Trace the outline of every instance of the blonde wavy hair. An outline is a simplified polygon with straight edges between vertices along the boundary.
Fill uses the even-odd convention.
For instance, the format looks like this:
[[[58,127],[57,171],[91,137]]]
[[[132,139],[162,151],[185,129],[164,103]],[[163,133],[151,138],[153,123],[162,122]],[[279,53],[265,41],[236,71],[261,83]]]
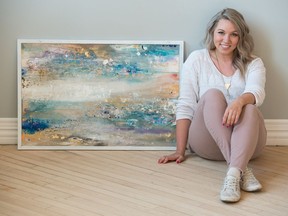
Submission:
[[[247,24],[244,19],[243,15],[236,10],[230,8],[226,8],[219,12],[212,18],[208,24],[204,41],[205,45],[208,50],[215,50],[216,48],[214,44],[213,37],[214,31],[218,23],[222,19],[229,20],[234,24],[239,35],[239,39],[237,47],[234,51],[233,56],[233,65],[240,70],[242,75],[244,75],[246,71],[248,64],[255,58],[252,54],[254,47],[254,42],[252,37],[249,32],[250,32],[249,28]]]

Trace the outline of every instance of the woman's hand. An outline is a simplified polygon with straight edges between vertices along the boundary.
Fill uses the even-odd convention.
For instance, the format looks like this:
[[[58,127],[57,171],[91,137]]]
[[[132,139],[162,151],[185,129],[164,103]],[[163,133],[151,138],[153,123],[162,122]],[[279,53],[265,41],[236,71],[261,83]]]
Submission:
[[[187,142],[188,137],[188,133],[191,122],[191,120],[187,119],[181,119],[176,121],[176,133],[177,145],[175,153],[166,156],[162,156],[158,161],[159,164],[164,164],[168,162],[175,161],[177,162],[175,163],[180,163],[184,161],[185,159],[185,153]]]
[[[162,156],[158,161],[158,163],[162,164],[162,163],[164,164],[168,162],[175,161],[177,162],[175,163],[180,163],[184,161],[185,159],[185,155],[175,152],[175,153],[165,156]]]
[[[234,101],[227,107],[223,116],[222,124],[228,127],[233,125],[237,123],[241,115],[243,107],[248,104],[255,104],[255,98],[253,94],[251,93],[245,93],[239,97]]]
[[[242,111],[243,103],[242,104],[241,100],[237,99],[238,100],[233,101],[226,109],[223,116],[222,124],[228,127],[233,125],[237,123],[240,117]]]

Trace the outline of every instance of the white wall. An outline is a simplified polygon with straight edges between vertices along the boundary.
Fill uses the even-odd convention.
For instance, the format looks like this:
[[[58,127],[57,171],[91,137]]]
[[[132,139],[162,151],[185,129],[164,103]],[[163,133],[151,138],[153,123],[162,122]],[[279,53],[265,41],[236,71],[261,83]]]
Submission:
[[[0,41],[1,45],[0,54],[0,118],[17,118],[17,61],[16,42],[17,38],[50,39],[79,39],[102,40],[185,40],[185,56],[194,49],[202,48],[201,44],[207,23],[214,14],[225,7],[232,7],[240,11],[246,18],[255,39],[256,46],[255,53],[263,59],[267,69],[267,99],[261,108],[266,119],[288,119],[288,102],[287,98],[288,86],[288,60],[287,55],[288,45],[287,41],[288,29],[288,0],[173,0],[43,0],[0,0]]]

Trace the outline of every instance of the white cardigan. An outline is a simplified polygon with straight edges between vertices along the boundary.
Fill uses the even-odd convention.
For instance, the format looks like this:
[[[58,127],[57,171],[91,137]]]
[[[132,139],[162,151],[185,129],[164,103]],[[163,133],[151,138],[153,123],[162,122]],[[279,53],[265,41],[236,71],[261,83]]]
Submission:
[[[250,92],[255,96],[256,102],[256,106],[260,106],[264,102],[265,94],[266,70],[261,59],[257,57],[249,64],[244,79],[239,69],[238,68],[231,77],[224,77],[215,66],[211,58],[207,49],[200,49],[202,50],[197,50],[191,53],[183,65],[180,75],[180,94],[178,99],[176,115],[176,120],[181,119],[188,119],[192,120],[198,102],[203,94],[208,90],[212,88],[216,88],[223,92],[228,104],[230,103],[242,94]],[[231,85],[229,89],[229,94],[225,87],[224,79],[231,79]]]

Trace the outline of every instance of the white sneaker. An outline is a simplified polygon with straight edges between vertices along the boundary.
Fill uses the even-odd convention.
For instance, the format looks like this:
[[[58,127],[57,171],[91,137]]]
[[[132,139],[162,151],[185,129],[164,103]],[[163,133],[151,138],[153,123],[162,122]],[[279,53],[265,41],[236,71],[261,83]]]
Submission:
[[[241,178],[240,182],[240,186],[242,190],[249,192],[258,191],[262,189],[262,185],[259,182],[254,176],[251,168],[246,167],[246,168]]]
[[[229,175],[227,175],[224,180],[223,188],[222,189],[220,195],[220,199],[224,202],[236,202],[240,200],[241,193],[240,190],[240,178],[237,178],[233,176]]]

